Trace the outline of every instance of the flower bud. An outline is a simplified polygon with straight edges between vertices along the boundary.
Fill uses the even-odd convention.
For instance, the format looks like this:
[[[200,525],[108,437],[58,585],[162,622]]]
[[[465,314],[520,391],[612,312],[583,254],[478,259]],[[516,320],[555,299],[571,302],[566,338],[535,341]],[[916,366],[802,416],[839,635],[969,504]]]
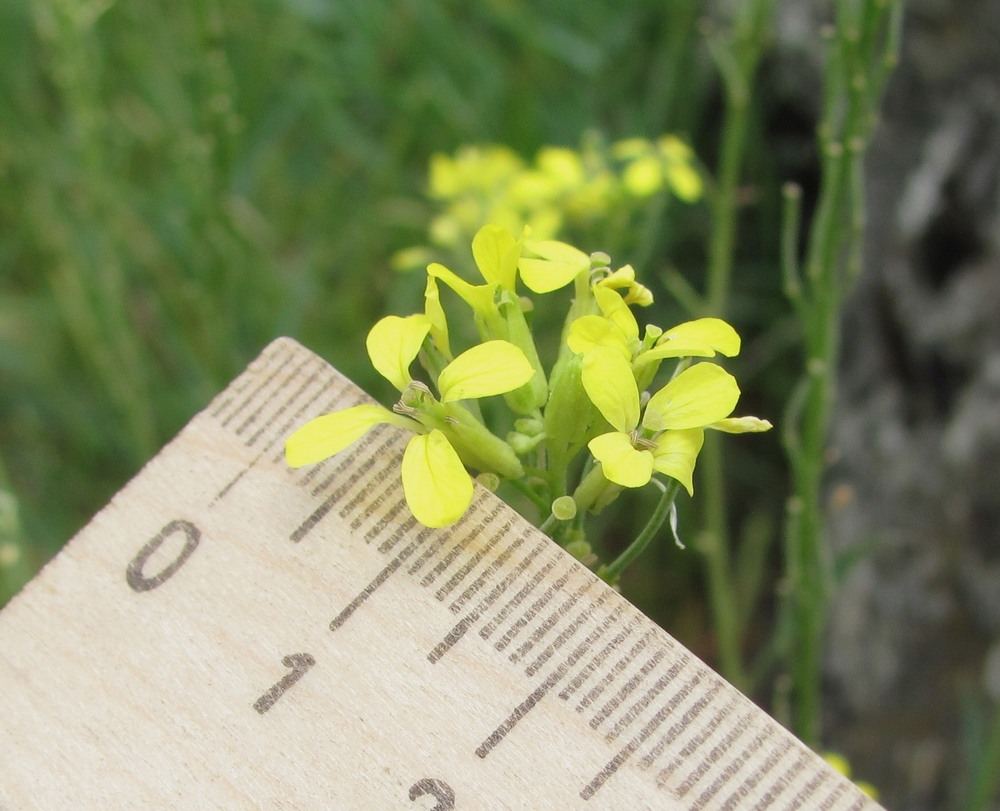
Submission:
[[[576,504],[573,498],[568,495],[557,497],[551,504],[551,511],[554,517],[561,521],[566,521],[571,520],[576,516],[577,510]]]

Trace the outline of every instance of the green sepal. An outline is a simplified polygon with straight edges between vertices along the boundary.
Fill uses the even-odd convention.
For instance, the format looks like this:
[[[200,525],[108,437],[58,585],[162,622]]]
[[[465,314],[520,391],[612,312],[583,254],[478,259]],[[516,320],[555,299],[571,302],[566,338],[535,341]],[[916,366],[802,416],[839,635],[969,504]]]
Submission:
[[[589,437],[589,432],[599,415],[584,390],[581,379],[583,360],[581,354],[569,357],[554,370],[549,398],[544,413],[544,429],[549,457],[550,469],[558,475],[561,483],[571,459],[584,447]]]
[[[504,395],[506,401],[513,411],[519,414],[530,415],[536,414],[546,402],[548,395],[548,385],[531,331],[520,302],[516,295],[508,291],[501,291],[498,300],[498,309],[506,327],[506,338],[523,351],[535,371],[530,381],[523,386]]]

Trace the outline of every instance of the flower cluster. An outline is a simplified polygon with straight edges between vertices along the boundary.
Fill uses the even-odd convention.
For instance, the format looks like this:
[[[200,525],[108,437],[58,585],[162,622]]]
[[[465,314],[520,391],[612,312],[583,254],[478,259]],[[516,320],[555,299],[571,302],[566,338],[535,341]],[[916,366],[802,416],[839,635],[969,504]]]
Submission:
[[[415,517],[427,526],[445,526],[458,520],[473,500],[472,470],[485,482],[509,481],[538,507],[542,527],[585,557],[588,551],[581,522],[588,511],[599,512],[623,490],[659,481],[657,475],[693,494],[693,471],[706,428],[738,433],[768,430],[771,423],[752,417],[731,417],[740,393],[734,377],[712,360],[718,355],[732,357],[740,351],[740,338],[730,325],[716,318],[702,318],[665,330],[649,324],[642,331],[631,308],[652,304],[652,295],[628,264],[613,271],[606,253],[589,255],[562,241],[532,239],[527,228],[518,237],[500,224],[482,227],[472,240],[472,254],[481,279],[474,284],[437,262],[427,266],[424,312],[405,317],[387,316],[374,325],[365,342],[374,368],[401,393],[392,410],[370,403],[319,417],[301,427],[286,440],[288,464],[296,467],[317,462],[345,449],[376,424],[391,424],[413,432],[401,463],[405,497]],[[568,287],[573,291],[557,355],[548,365],[541,361],[529,321],[533,303],[523,290],[540,296]],[[471,314],[480,343],[455,355],[441,288],[450,290]],[[505,437],[490,428],[478,400],[501,396],[507,405]],[[653,385],[662,364],[673,361],[672,373],[663,385]],[[414,378],[415,362],[423,370]]]
[[[541,148],[530,165],[508,147],[493,145],[466,145],[452,155],[436,154],[431,158],[428,195],[443,208],[431,222],[430,237],[433,248],[451,250],[464,246],[483,222],[495,223],[515,232],[526,223],[536,239],[552,239],[572,226],[589,227],[593,222],[607,221],[612,213],[619,215],[632,203],[639,204],[662,191],[690,204],[702,196],[702,179],[695,167],[693,150],[674,135],[665,135],[655,140],[631,138],[604,145],[594,137],[586,139],[580,150],[550,146]],[[419,267],[431,259],[432,249],[417,247],[402,252],[393,260],[398,270]]]

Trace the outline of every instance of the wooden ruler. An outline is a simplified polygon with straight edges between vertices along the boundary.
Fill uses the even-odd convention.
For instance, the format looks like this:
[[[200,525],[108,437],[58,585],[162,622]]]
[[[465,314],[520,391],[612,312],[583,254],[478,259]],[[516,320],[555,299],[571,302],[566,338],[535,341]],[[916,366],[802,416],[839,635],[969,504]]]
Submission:
[[[878,807],[699,660],[489,492],[478,490],[472,510],[454,527],[431,531],[414,522],[402,498],[399,463],[407,435],[384,425],[332,461],[295,471],[283,463],[282,442],[292,428],[317,414],[363,402],[367,396],[323,361],[290,339],[279,339],[207,407],[0,613],[0,805],[5,809],[605,809],[861,809]]]

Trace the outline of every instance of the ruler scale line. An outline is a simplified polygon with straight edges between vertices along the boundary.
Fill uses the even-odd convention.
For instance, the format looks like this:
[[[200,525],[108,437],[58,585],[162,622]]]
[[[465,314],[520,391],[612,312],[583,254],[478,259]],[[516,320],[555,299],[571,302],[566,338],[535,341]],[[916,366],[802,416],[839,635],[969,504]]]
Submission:
[[[715,775],[715,779],[700,793],[693,806],[695,808],[704,808],[713,797],[750,762],[751,758],[760,751],[766,742],[773,737],[774,731],[766,727],[758,732],[750,742]]]
[[[716,682],[710,690],[696,697],[691,707],[685,710],[681,718],[673,724],[642,759],[641,768],[649,769],[665,750],[669,746],[686,730],[690,730],[693,722],[710,704],[714,697],[722,688],[722,682]],[[696,737],[700,745],[720,727],[736,704],[738,700],[734,697],[710,717],[705,726],[698,730]],[[671,712],[677,711],[689,695],[675,695],[670,702]],[[681,755],[688,749],[681,749]]]
[[[638,639],[624,656],[620,657],[616,662],[587,693],[578,704],[578,709],[582,711],[591,705],[614,681],[617,674],[622,672],[648,644],[651,637],[648,632]],[[619,639],[623,640],[634,631],[634,626],[628,625],[620,635],[613,640],[613,644],[617,645]]]
[[[379,573],[337,616],[330,624],[330,630],[336,631],[349,619],[362,604],[400,568],[405,561],[424,541],[431,530],[424,529],[416,539],[401,550],[392,561],[383,568]]]
[[[533,675],[558,652],[560,648],[574,636],[585,624],[604,604],[606,599],[606,595],[600,595],[590,605],[583,609],[574,621],[556,636],[525,670],[526,675]],[[598,626],[587,639],[593,642],[603,633],[603,626]],[[580,658],[573,656],[573,664]]]
[[[509,655],[509,660],[513,663],[520,661],[543,639],[556,627],[558,622],[575,608],[584,594],[592,590],[596,584],[592,576],[581,574],[583,583],[567,596],[565,600],[551,613],[543,619],[531,632],[529,636],[514,652]]]
[[[548,692],[564,676],[564,670],[558,669],[550,674],[524,701],[520,703],[510,715],[475,751],[476,755],[480,758],[485,758],[528,713],[537,706],[540,701]]]
[[[305,377],[299,387],[278,406],[246,441],[247,446],[253,446],[273,428],[276,421],[286,414],[297,402],[319,380],[325,376],[326,386],[319,388],[313,395],[317,400],[334,381],[332,377],[323,374],[322,366],[315,364],[312,359],[307,358],[297,369],[296,373],[301,375],[301,370],[310,366],[316,366],[315,371]],[[283,423],[281,428],[274,432],[271,439],[265,446],[265,450],[271,449],[274,442],[284,438],[294,419],[294,415],[290,415],[287,422]],[[309,406],[310,401],[306,401],[300,408]]]
[[[760,784],[782,760],[792,747],[791,741],[783,740],[773,748],[771,752],[760,765],[758,770],[750,775],[723,801],[720,811],[733,811],[749,798],[750,792]]]
[[[476,578],[449,606],[449,610],[454,614],[460,613],[462,607],[485,588],[509,562],[511,558],[530,537],[526,527],[521,527],[521,529],[495,557],[487,569],[480,573]]]
[[[253,402],[256,395],[268,387],[283,371],[294,355],[292,351],[285,351],[278,357],[283,358],[273,363],[273,367],[265,379],[256,386],[252,387],[250,391],[235,410],[230,412],[222,422],[222,427],[227,428],[232,420],[237,416]]]

